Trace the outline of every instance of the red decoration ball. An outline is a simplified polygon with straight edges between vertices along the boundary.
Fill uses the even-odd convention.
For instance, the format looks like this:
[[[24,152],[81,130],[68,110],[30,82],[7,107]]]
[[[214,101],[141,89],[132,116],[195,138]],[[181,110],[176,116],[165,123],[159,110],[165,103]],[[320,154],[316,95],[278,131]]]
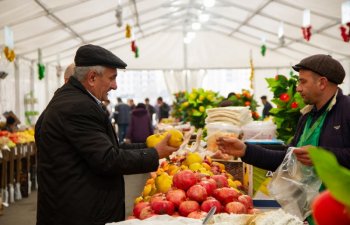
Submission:
[[[291,104],[291,108],[298,108],[298,106],[297,102],[292,102]]]
[[[284,102],[288,102],[290,100],[290,96],[286,93],[282,93],[279,98],[280,98],[280,100]]]

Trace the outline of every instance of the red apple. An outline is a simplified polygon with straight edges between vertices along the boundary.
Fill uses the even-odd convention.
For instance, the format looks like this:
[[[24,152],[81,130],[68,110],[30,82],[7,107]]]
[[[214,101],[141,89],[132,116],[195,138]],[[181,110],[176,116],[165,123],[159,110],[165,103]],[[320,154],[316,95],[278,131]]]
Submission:
[[[177,173],[173,176],[173,184],[176,188],[181,189],[186,191],[188,189],[192,186],[197,183],[197,178],[195,174],[190,170],[184,170]]]
[[[258,209],[254,208],[249,208],[251,209],[247,209],[247,214],[256,214],[262,212]]]
[[[327,225],[331,224],[342,225],[349,225],[350,223],[350,209],[347,209],[346,206],[334,199],[330,192],[326,190],[316,197],[312,204],[313,214],[313,216],[318,225]]]
[[[215,190],[214,189],[213,195],[216,199],[220,201],[223,205],[225,205],[230,202],[235,201],[237,201],[239,196],[242,194],[233,188],[223,187],[224,188],[219,188]]]
[[[209,179],[205,179],[200,182],[199,184],[205,188],[207,192],[208,197],[209,196],[211,196],[213,192],[217,187],[216,181],[214,179],[210,178]]]
[[[200,211],[194,211],[190,213],[189,213],[187,217],[190,218],[196,219],[200,219],[205,218],[205,217],[207,214],[206,212]]]
[[[192,200],[199,202],[200,202],[204,201],[207,197],[207,193],[205,188],[202,186],[198,184],[191,186],[187,191],[187,197]]]
[[[215,180],[218,188],[227,187],[228,187],[228,181],[226,177],[227,176],[221,175],[213,175],[212,178],[213,179]]]
[[[143,208],[140,213],[139,219],[144,220],[142,219],[146,219],[155,215],[152,209],[151,210],[151,206],[147,206]]]
[[[138,218],[140,218],[140,214],[142,209],[151,205],[150,204],[149,202],[140,202],[138,203],[134,206],[133,213],[133,215]]]
[[[253,208],[253,202],[252,198],[248,195],[241,195],[238,197],[238,201],[245,205],[246,208],[249,209]]]
[[[243,214],[247,213],[247,209],[246,208],[242,203],[238,202],[229,202],[225,207],[225,211],[228,213],[239,214]]]
[[[192,212],[197,211],[200,209],[199,203],[198,205],[198,202],[190,200],[186,201],[185,201],[180,204],[179,208],[179,212],[181,216],[183,216],[188,217],[186,216]]]
[[[216,206],[216,212],[214,213],[220,213],[222,209],[222,206],[220,202],[214,198],[212,197],[208,197],[207,200],[204,201],[201,205],[201,210],[205,212],[209,212],[210,209],[214,206]]]
[[[180,203],[186,200],[186,195],[185,191],[184,191],[181,189],[173,189],[175,190],[170,190],[166,195],[166,199],[171,202],[173,202],[176,207],[177,207],[181,204]]]
[[[150,202],[151,205],[153,203],[151,202],[157,201],[166,200],[165,194],[163,193],[159,193],[155,194],[151,197],[149,202]]]
[[[153,211],[157,214],[165,214],[172,215],[174,212],[175,208],[174,204],[170,201],[165,200],[161,200],[159,201],[154,201],[151,203],[151,207]]]

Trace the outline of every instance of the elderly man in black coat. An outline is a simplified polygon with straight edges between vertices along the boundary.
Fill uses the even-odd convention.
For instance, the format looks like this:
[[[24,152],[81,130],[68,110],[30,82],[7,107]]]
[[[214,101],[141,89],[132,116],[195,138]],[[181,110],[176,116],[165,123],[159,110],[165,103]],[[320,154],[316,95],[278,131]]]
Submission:
[[[78,49],[75,58],[75,72],[66,84],[58,90],[40,117],[36,125],[36,132],[35,137],[38,150],[38,180],[39,188],[38,192],[37,225],[104,225],[109,222],[120,221],[124,219],[124,182],[123,175],[150,172],[156,170],[159,164],[159,159],[168,156],[177,149],[167,145],[168,136],[154,148],[146,148],[145,144],[119,145],[114,129],[102,107],[101,100],[107,98],[108,91],[117,88],[116,78],[117,74],[117,68],[125,68],[126,64],[111,52],[101,47],[92,45],[84,45]]]

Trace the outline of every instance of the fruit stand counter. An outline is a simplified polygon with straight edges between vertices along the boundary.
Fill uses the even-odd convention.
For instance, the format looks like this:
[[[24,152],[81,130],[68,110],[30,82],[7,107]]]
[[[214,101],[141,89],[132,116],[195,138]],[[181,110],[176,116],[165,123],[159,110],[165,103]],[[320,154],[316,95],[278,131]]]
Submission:
[[[35,180],[36,166],[36,146],[34,142],[28,142],[30,143],[18,144],[10,147],[2,147],[0,150],[0,171],[1,191],[0,200],[4,206],[8,206],[16,200],[20,200],[23,197],[28,197],[31,191],[32,187],[31,183],[36,184]],[[0,214],[2,213],[0,209]]]

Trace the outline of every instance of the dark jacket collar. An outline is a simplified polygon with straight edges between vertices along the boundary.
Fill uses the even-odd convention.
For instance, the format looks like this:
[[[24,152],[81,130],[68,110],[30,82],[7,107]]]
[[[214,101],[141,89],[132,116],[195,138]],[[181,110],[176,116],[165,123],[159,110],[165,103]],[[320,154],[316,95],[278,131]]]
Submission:
[[[66,85],[71,85],[76,88],[80,90],[85,94],[89,96],[89,97],[94,100],[93,101],[97,103],[93,96],[91,95],[81,83],[81,82],[76,79],[75,77],[71,76],[68,81]]]

